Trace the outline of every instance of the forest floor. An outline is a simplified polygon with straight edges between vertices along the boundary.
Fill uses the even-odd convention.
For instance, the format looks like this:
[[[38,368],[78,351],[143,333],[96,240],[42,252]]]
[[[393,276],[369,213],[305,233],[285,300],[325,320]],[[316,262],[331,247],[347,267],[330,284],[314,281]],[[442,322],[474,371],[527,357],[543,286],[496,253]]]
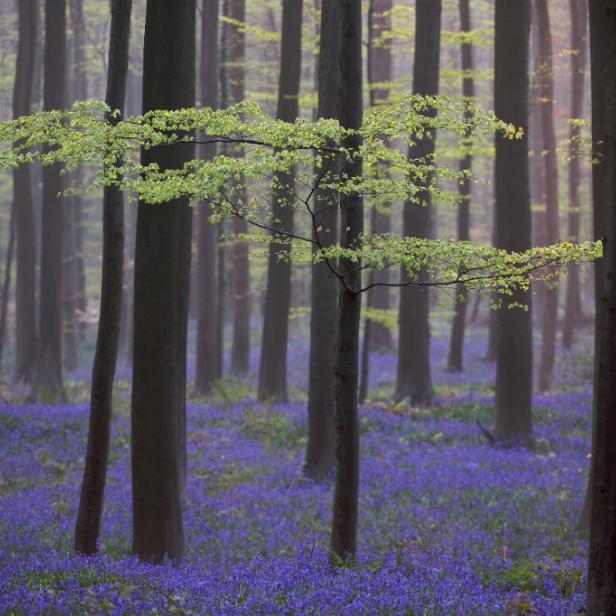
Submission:
[[[589,460],[591,393],[588,378],[593,363],[586,342],[573,353],[559,353],[558,389],[533,401],[537,452],[491,448],[477,428],[476,419],[490,426],[493,400],[490,385],[494,367],[479,360],[485,341],[472,334],[467,347],[468,370],[462,375],[448,375],[442,368],[445,345],[435,338],[435,381],[439,384],[440,406],[423,411],[376,400],[361,409],[362,466],[358,563],[352,567],[331,566],[328,556],[328,531],[333,484],[308,482],[301,475],[306,422],[304,404],[260,405],[251,400],[249,384],[223,383],[211,400],[192,400],[188,410],[189,479],[185,497],[186,559],[157,567],[140,564],[130,556],[131,525],[128,384],[120,381],[113,429],[112,450],[100,555],[94,558],[73,557],[71,548],[87,427],[87,406],[83,403],[54,407],[0,407],[0,614],[404,614],[408,615],[499,614],[573,614],[583,610],[587,538],[574,529],[583,500]],[[375,399],[388,391],[394,358],[383,354],[372,361]],[[305,363],[291,361],[291,380],[301,392]],[[70,386],[73,400],[87,393],[83,383]],[[305,357],[305,342],[290,354]]]

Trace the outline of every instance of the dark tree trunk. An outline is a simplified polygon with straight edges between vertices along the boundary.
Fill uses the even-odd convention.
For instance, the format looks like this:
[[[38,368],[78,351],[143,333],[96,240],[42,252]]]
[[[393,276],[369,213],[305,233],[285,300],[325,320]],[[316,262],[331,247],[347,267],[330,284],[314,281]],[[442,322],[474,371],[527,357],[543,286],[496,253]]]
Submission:
[[[333,469],[335,461],[334,444],[334,382],[335,350],[337,326],[335,317],[337,308],[338,280],[323,262],[312,266],[310,341],[308,400],[308,437],[304,470],[308,476],[318,479],[325,476]],[[323,0],[321,14],[321,30],[319,54],[319,89],[318,118],[338,118],[338,93],[340,74],[339,62],[340,44],[340,0]],[[336,191],[324,188],[316,188],[314,202],[315,230],[322,245],[326,246],[335,242],[338,228],[338,195]],[[332,156],[316,169],[316,178],[335,171],[338,161]]]
[[[587,48],[587,34],[588,20],[586,0],[570,0],[571,28],[571,48],[574,52],[571,58],[571,120],[584,119],[584,94]],[[568,193],[569,197],[568,218],[568,241],[578,242],[580,237],[580,222],[581,150],[579,141],[581,137],[581,126],[572,122],[570,130]],[[568,269],[566,292],[564,325],[562,341],[565,348],[570,348],[573,343],[575,329],[583,317],[580,283],[580,271],[578,266],[569,264]]]
[[[468,294],[465,285],[457,285],[455,296],[455,312],[452,324],[450,344],[447,362],[447,369],[452,372],[461,372],[463,368],[463,355]],[[457,220],[457,236],[460,241],[470,241],[470,202],[472,194],[471,178],[464,178],[459,185],[459,198]],[[463,42],[461,48],[461,63],[463,74],[463,96],[466,101],[472,101],[474,94],[474,81],[472,73],[474,67],[473,58],[473,45],[469,42]],[[470,0],[460,0],[459,4],[461,32],[471,32],[472,28],[470,8]],[[472,154],[468,151],[460,163],[460,170],[468,174],[472,169]],[[465,114],[468,121],[472,120],[472,111],[468,108]],[[471,137],[470,133],[467,137]]]
[[[359,342],[361,307],[361,273],[356,262],[342,258],[340,262],[340,270],[345,279],[345,285],[341,288],[338,315],[338,332],[335,371],[335,433],[336,473],[331,538],[331,548],[336,557],[344,560],[354,557],[356,552],[359,484],[359,441],[358,396]],[[363,111],[362,65],[362,17],[361,4],[355,0],[340,0],[342,42],[340,52],[340,78],[339,93],[340,121],[342,126],[355,130],[361,128]],[[340,240],[342,248],[359,246],[363,232],[363,197],[358,192],[343,195],[340,201],[341,213]],[[350,160],[344,159],[342,170],[344,176],[359,178],[362,174],[362,161],[359,155],[361,139],[358,135],[347,139],[346,147],[355,154]]]
[[[12,207],[10,216],[8,244],[5,257],[4,270],[4,277],[2,285],[2,293],[0,307],[0,380],[1,382],[3,357],[5,348],[9,301],[15,240],[14,207]]]
[[[41,258],[39,312],[39,334],[37,354],[37,373],[33,397],[47,401],[65,400],[62,372],[62,277],[63,255],[63,216],[64,200],[58,196],[64,189],[64,183],[58,165],[43,167],[43,194],[41,232]],[[66,70],[66,0],[46,0],[45,9],[44,90],[44,110],[63,109],[65,100],[64,85]]]
[[[16,358],[14,378],[16,382],[31,383],[35,374],[37,343],[36,302],[36,238],[33,202],[31,169],[29,165],[23,165],[13,170],[13,205],[16,236],[16,290],[15,294],[16,306]],[[25,0],[18,3],[19,33],[13,101],[13,114],[14,118],[30,114],[32,106],[33,83],[37,40],[39,30],[38,26],[39,12],[38,0]]]
[[[195,385],[198,392],[207,394],[211,392],[213,382],[222,377],[222,371],[217,350],[218,338],[218,329],[224,325],[218,323],[217,266],[218,224],[210,222],[210,212],[208,204],[202,203],[198,211],[198,282],[197,286],[198,298],[197,306],[198,318],[196,365],[196,378]],[[205,0],[202,10],[201,33],[201,105],[215,109],[218,107],[218,44],[219,0]],[[209,161],[216,156],[217,150],[215,143],[202,146],[201,157]]]
[[[540,78],[541,120],[542,125],[543,147],[546,205],[545,220],[546,244],[550,246],[559,242],[558,166],[554,122],[554,89],[553,58],[550,21],[547,0],[535,0],[538,31],[539,32]],[[542,344],[538,375],[538,391],[544,392],[550,389],[554,364],[557,328],[559,287],[557,281],[548,281],[545,286],[545,299],[543,308],[542,331]],[[549,269],[550,274],[555,270]]]
[[[614,177],[616,166],[616,32],[616,12],[612,1],[600,0],[590,3],[591,68],[592,82],[592,125],[595,156],[600,162],[593,167],[594,219],[596,236],[603,238],[604,250],[603,264],[596,268],[597,326],[596,330],[595,389],[591,478],[591,491],[592,495],[590,545],[588,577],[588,596],[586,612],[589,616],[598,616],[616,613],[616,486],[614,447],[616,440],[616,422],[614,390],[616,375],[616,267],[616,184]]]
[[[185,447],[186,348],[191,252],[191,231],[192,211],[186,198],[159,205],[139,203],[135,260],[134,341],[132,412],[133,549],[142,561],[160,562],[166,557],[176,559],[184,554],[184,542],[180,494],[186,460]],[[171,3],[164,0],[148,0],[145,31],[143,81],[143,110],[185,108],[195,106],[195,0],[182,0]],[[157,163],[163,169],[177,168],[193,158],[194,148],[187,144],[154,148],[142,152],[143,164]]]
[[[238,375],[248,374],[250,366],[250,324],[251,310],[249,247],[246,241],[234,240],[232,248],[233,278],[233,311],[234,317],[231,356],[231,372]],[[228,69],[229,79],[230,103],[235,104],[245,100],[245,34],[243,28],[236,24],[244,24],[246,20],[245,7],[245,0],[229,0],[230,16],[234,21],[230,26],[229,39],[229,57],[230,65]],[[244,184],[241,180],[233,193],[233,200],[241,206],[245,204],[247,197]],[[248,222],[236,217],[233,222],[233,233],[237,235],[248,233]]]
[[[259,400],[287,401],[287,352],[291,287],[290,243],[282,236],[274,234],[269,248],[269,252],[258,392]],[[298,117],[301,67],[303,0],[284,0],[282,7],[282,21],[281,60],[278,97],[277,118],[291,123]],[[275,226],[287,232],[293,232],[293,210],[295,186],[293,171],[285,174],[277,174],[274,181],[272,200],[272,213]]]
[[[110,440],[113,399],[113,386],[119,345],[123,292],[124,246],[124,204],[123,195],[118,186],[108,186],[104,188],[103,205],[103,243],[101,297],[96,350],[92,372],[92,382],[90,394],[90,417],[87,447],[75,533],[75,551],[87,555],[94,554],[97,550],[103,507]],[[129,52],[132,0],[112,0],[106,102],[112,110],[124,112]],[[108,115],[107,120],[113,123],[120,119],[116,116]]]
[[[499,134],[496,139],[496,247],[510,251],[525,251],[531,246],[531,214],[530,209],[527,129],[528,125],[528,54],[530,15],[530,0],[521,0],[515,4],[507,0],[496,0],[495,51],[495,110],[497,117],[524,129],[524,138],[511,140]],[[510,309],[505,305],[497,311],[497,358],[494,439],[505,444],[532,445],[532,378],[533,364],[531,302],[530,292],[516,291],[513,296],[504,298],[503,303],[515,302],[528,306],[528,310],[517,308]]]
[[[425,287],[407,286],[400,289],[398,362],[395,398],[400,400],[408,397],[412,405],[430,405],[434,397],[431,373],[430,358],[429,289]],[[439,74],[442,0],[417,0],[416,11],[416,39],[413,79],[413,90],[415,94],[436,95],[439,89]],[[410,202],[405,203],[403,211],[403,234],[408,237],[426,238],[431,236],[432,226],[431,196],[430,187],[433,178],[430,174],[419,186],[422,205]],[[413,146],[409,148],[408,159],[431,159],[434,153],[436,132],[431,130]],[[402,281],[409,281],[408,275],[403,267],[401,273]],[[422,269],[418,280],[425,281],[428,273]]]

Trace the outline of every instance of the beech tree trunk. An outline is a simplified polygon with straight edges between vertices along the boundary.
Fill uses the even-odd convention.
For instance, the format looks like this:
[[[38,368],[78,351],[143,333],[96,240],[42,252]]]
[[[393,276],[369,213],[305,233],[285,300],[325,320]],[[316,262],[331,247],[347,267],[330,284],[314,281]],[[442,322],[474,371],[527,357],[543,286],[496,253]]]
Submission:
[[[341,287],[338,317],[338,331],[335,373],[335,429],[336,473],[331,538],[331,548],[336,557],[343,560],[353,558],[356,552],[359,485],[359,435],[358,402],[359,339],[361,311],[361,297],[360,291],[362,278],[357,262],[340,258],[340,272],[345,278],[345,285]],[[362,63],[362,17],[361,4],[355,0],[340,0],[342,44],[340,50],[340,74],[339,97],[340,119],[342,126],[355,130],[361,128],[363,112]],[[358,192],[343,195],[340,201],[341,213],[340,240],[342,248],[359,246],[363,232],[363,197]],[[346,147],[355,155],[349,160],[345,159],[342,169],[343,175],[359,178],[362,174],[362,161],[359,154],[362,139],[356,135],[347,139]]]
[[[450,344],[447,362],[447,369],[452,372],[461,372],[463,368],[463,355],[468,294],[465,285],[457,285],[455,295],[455,312],[452,324]],[[472,194],[471,178],[464,178],[459,185],[459,198],[457,220],[457,236],[460,241],[470,241],[470,202]],[[461,46],[461,63],[463,74],[463,96],[466,101],[472,101],[474,97],[473,58],[473,45],[469,42],[463,42]],[[461,32],[472,32],[470,5],[470,0],[460,0],[459,7]],[[460,171],[470,173],[472,169],[472,155],[469,150],[460,163]],[[467,109],[465,113],[467,121],[472,120],[473,115],[471,110]],[[471,137],[470,133],[467,137]]]
[[[545,238],[547,246],[559,243],[558,165],[554,124],[554,90],[553,57],[550,21],[547,0],[535,0],[540,52],[540,91],[543,144],[543,154],[546,202],[545,223]],[[538,391],[544,392],[550,389],[555,358],[559,289],[557,281],[547,281],[545,285],[545,299],[543,308],[542,331],[542,344],[538,375]],[[549,268],[548,272],[553,273],[555,269]]]
[[[530,209],[527,129],[528,125],[528,53],[530,18],[530,0],[521,0],[513,4],[509,0],[496,0],[495,51],[495,110],[497,117],[524,129],[524,136],[520,139],[510,140],[499,134],[496,139],[496,247],[510,251],[525,251],[531,246],[531,213]],[[532,445],[532,378],[533,364],[531,298],[529,292],[517,291],[513,296],[504,298],[504,306],[497,311],[497,353],[494,438],[503,444]],[[507,307],[509,301],[528,306],[528,310]]]
[[[407,286],[400,288],[398,361],[395,398],[399,400],[408,398],[412,405],[430,405],[434,398],[430,362],[429,287]],[[439,76],[442,0],[416,0],[416,37],[413,76],[413,93],[423,95],[437,95],[439,90]],[[434,177],[429,173],[427,178],[419,185],[421,204],[410,202],[405,203],[403,211],[403,234],[408,237],[429,238],[432,232],[432,219],[430,186]],[[413,146],[409,147],[408,159],[431,159],[434,155],[436,132],[431,130]],[[421,281],[427,280],[427,272],[423,269],[417,278]],[[403,283],[409,280],[406,270],[402,267],[401,276]]]
[[[218,305],[219,299],[216,279],[217,273],[218,223],[210,223],[210,209],[208,204],[202,202],[198,211],[198,282],[197,286],[198,300],[197,305],[198,319],[195,387],[201,394],[211,393],[213,383],[223,375],[217,350],[218,340],[218,327],[222,328],[224,324],[218,322]],[[201,106],[217,109],[218,105],[218,44],[219,0],[205,0],[202,8],[201,33],[201,64],[200,68],[201,90]],[[201,147],[201,155],[204,160],[211,160],[216,156],[217,150],[216,144],[206,144]]]
[[[109,452],[113,403],[113,388],[120,337],[120,329],[122,313],[124,255],[124,201],[122,191],[116,186],[108,186],[104,188],[103,203],[103,244],[101,297],[96,349],[92,373],[92,381],[90,395],[90,417],[87,447],[75,533],[75,552],[89,555],[96,553],[100,531]],[[129,53],[132,0],[112,0],[106,102],[112,110],[124,112]],[[114,123],[119,121],[119,117],[108,114],[107,121]]]
[[[133,387],[132,405],[133,549],[142,561],[160,562],[166,557],[177,559],[185,553],[180,495],[186,461],[185,446],[186,347],[191,253],[191,229],[192,211],[186,198],[158,205],[140,203],[138,212],[135,267]],[[195,105],[195,0],[180,0],[171,4],[165,0],[147,0],[143,77],[143,110],[189,108]],[[189,143],[175,146],[164,146],[141,151],[143,164],[157,163],[161,169],[179,168],[194,157],[194,148]]]
[[[324,477],[333,469],[335,461],[334,446],[334,374],[337,327],[336,321],[338,281],[324,262],[312,265],[309,375],[308,396],[308,437],[304,470],[307,475],[316,479]],[[338,94],[340,75],[339,58],[341,41],[340,10],[340,0],[323,0],[321,11],[321,30],[319,54],[319,89],[318,118],[338,118]],[[317,188],[314,195],[315,231],[322,245],[326,246],[335,242],[338,230],[338,193],[331,189]],[[324,160],[323,165],[315,170],[315,181],[330,172],[335,174],[338,163],[337,157],[331,156]]]
[[[282,235],[273,234],[273,241],[269,247],[268,267],[258,391],[258,397],[260,401],[270,400],[280,402],[287,401],[287,352],[291,290],[291,277],[290,244],[287,238]],[[298,117],[301,67],[303,1],[299,0],[282,0],[281,58],[277,112],[277,119],[292,123]],[[293,171],[284,174],[280,173],[275,176],[272,198],[272,210],[274,225],[284,231],[293,232],[293,212],[295,184]]]
[[[64,183],[58,165],[42,167],[43,191],[41,230],[41,259],[39,305],[39,334],[37,354],[37,373],[33,397],[42,401],[52,402],[65,399],[62,371],[62,307],[63,219],[64,199],[58,195],[64,190]],[[45,11],[44,84],[44,110],[64,109],[65,96],[64,87],[66,71],[66,0],[46,0]]]
[[[36,296],[36,239],[32,187],[31,166],[22,165],[13,170],[13,205],[16,239],[16,327],[15,334],[16,358],[14,378],[17,383],[31,383],[35,375],[37,347]],[[13,118],[31,114],[36,47],[39,30],[39,9],[38,0],[21,0],[18,4],[19,31],[15,81],[13,95]]]
[[[4,273],[2,285],[2,294],[0,302],[0,379],[2,375],[2,368],[6,338],[10,290],[12,271],[12,267],[14,252],[15,238],[14,209],[12,206],[10,215],[8,244],[5,256],[4,269]]]

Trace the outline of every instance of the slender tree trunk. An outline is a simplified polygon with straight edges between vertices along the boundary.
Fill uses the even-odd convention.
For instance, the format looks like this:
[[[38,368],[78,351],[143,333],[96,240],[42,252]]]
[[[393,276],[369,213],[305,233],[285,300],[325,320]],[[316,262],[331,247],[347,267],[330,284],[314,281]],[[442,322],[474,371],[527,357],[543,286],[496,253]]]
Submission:
[[[334,389],[335,349],[337,330],[336,324],[338,281],[323,262],[312,266],[310,341],[308,400],[308,437],[304,470],[307,475],[316,479],[324,477],[333,469],[335,461],[334,444]],[[321,30],[319,56],[319,101],[317,114],[319,118],[338,118],[338,93],[340,74],[339,60],[340,48],[340,0],[323,0],[321,14]],[[314,232],[323,246],[334,244],[338,229],[338,193],[331,189],[316,187],[314,202]],[[335,175],[338,164],[337,158],[330,155],[316,171],[316,182],[331,173]]]
[[[273,234],[269,249],[269,253],[258,393],[259,400],[287,401],[287,389],[287,352],[291,290],[291,276],[290,243],[284,236]],[[301,68],[303,0],[283,0],[282,13],[281,67],[280,66],[277,118],[286,122],[293,122],[298,117]],[[293,232],[293,212],[295,185],[293,170],[289,173],[277,174],[274,181],[272,200],[272,213],[275,226],[286,232]]]
[[[407,286],[400,289],[398,361],[395,398],[401,400],[408,397],[412,405],[430,405],[434,398],[430,361],[429,289],[425,287]],[[442,0],[416,0],[416,41],[413,80],[413,90],[415,94],[436,95],[439,89],[439,74]],[[403,210],[403,234],[408,237],[426,238],[431,236],[432,228],[431,193],[432,173],[424,180],[419,180],[420,184],[422,205],[406,202]],[[431,159],[434,153],[436,132],[431,130],[413,146],[409,148],[408,156],[410,160],[419,159]],[[406,270],[402,268],[401,274],[403,282],[409,280]],[[427,280],[427,271],[421,270],[419,280]]]
[[[603,238],[604,250],[603,264],[596,269],[597,330],[596,334],[595,388],[591,477],[591,491],[592,495],[588,581],[588,595],[586,613],[590,616],[598,616],[616,613],[616,486],[614,447],[616,440],[616,422],[614,388],[616,376],[616,271],[616,183],[614,178],[616,166],[616,43],[616,12],[612,1],[598,0],[589,3],[590,15],[593,141],[598,164],[593,166],[594,217],[596,235]]]
[[[33,180],[30,165],[21,165],[13,171],[13,204],[16,238],[16,290],[15,294],[16,306],[16,358],[14,378],[17,383],[31,383],[35,374],[37,345],[36,300],[36,239],[32,187]],[[13,114],[14,118],[30,114],[32,109],[33,84],[39,16],[38,0],[23,0],[18,3],[19,33],[15,81],[13,95]]]
[[[556,146],[556,139],[553,116],[554,112],[554,82],[550,19],[547,0],[535,0],[539,34],[541,66],[540,79],[540,89],[543,144],[543,156],[545,175],[546,214],[545,218],[546,242],[549,246],[559,242],[558,165]],[[545,302],[543,307],[542,344],[538,376],[538,388],[541,393],[550,389],[555,358],[556,336],[557,330],[559,289],[557,281],[547,281],[545,291]],[[555,273],[553,268],[549,268],[548,273]]]
[[[75,552],[89,555],[96,553],[100,531],[109,452],[113,403],[113,387],[119,346],[123,291],[124,245],[124,203],[122,191],[116,186],[108,186],[104,188],[103,205],[103,245],[101,297],[96,350],[92,372],[92,381],[90,395],[90,417],[87,447],[75,533]],[[112,110],[124,111],[128,65],[132,0],[112,0],[106,102]],[[119,118],[108,113],[107,120],[112,123],[118,122]]]
[[[63,216],[64,200],[58,195],[64,190],[64,182],[57,165],[43,167],[43,194],[41,232],[41,258],[39,312],[39,334],[37,354],[37,373],[33,397],[50,402],[65,399],[62,372],[62,275],[63,253]],[[44,110],[62,109],[64,105],[64,85],[66,70],[66,0],[46,0],[45,9],[44,92]]]
[[[247,241],[235,240],[232,247],[233,279],[233,310],[234,318],[231,357],[231,372],[238,375],[248,374],[250,366],[250,326],[251,308],[249,247]],[[234,104],[245,100],[245,34],[242,26],[246,21],[245,0],[229,0],[230,16],[234,21],[230,28],[229,55],[229,86],[231,103]],[[245,204],[247,197],[244,183],[240,181],[233,193],[232,199],[241,207]],[[240,235],[248,232],[248,222],[236,217],[233,222],[233,234]]]
[[[14,254],[15,236],[14,211],[15,209],[12,205],[11,210],[9,228],[9,239],[5,258],[4,271],[4,278],[2,286],[2,295],[0,307],[0,380],[1,382],[3,357],[6,340],[9,300],[11,282],[13,258]]]
[[[582,120],[584,115],[584,94],[587,48],[587,29],[588,25],[587,5],[585,0],[570,0],[571,28],[571,48],[573,52],[571,59],[571,120]],[[581,127],[573,121],[570,126],[569,166],[568,191],[569,198],[568,219],[568,241],[578,242],[580,238],[580,226],[581,150],[580,145]],[[573,264],[568,266],[565,306],[564,328],[562,340],[564,348],[572,348],[575,328],[583,318],[580,283],[580,271],[578,266]]]
[[[191,251],[191,226],[192,212],[187,199],[179,199],[160,205],[139,203],[135,260],[134,339],[132,414],[133,549],[142,561],[161,562],[166,556],[175,560],[184,554],[184,542],[180,494],[186,460],[185,445],[186,347]],[[195,0],[180,0],[171,4],[165,0],[147,0],[143,78],[143,110],[188,108],[195,105]],[[142,163],[157,163],[161,169],[177,168],[193,158],[194,148],[187,143],[175,146],[154,148],[142,151]]]
[[[468,294],[465,285],[457,285],[455,296],[455,312],[452,324],[450,343],[447,365],[449,372],[461,372],[463,368],[463,354]],[[459,198],[457,224],[457,235],[459,241],[470,241],[470,202],[472,194],[472,186],[470,177],[465,177],[459,185]],[[463,79],[463,96],[466,101],[472,101],[474,97],[473,58],[473,46],[471,42],[463,42],[461,48]],[[460,18],[460,28],[462,32],[472,32],[472,26],[469,0],[460,0],[459,4]],[[472,169],[472,155],[469,150],[465,155],[460,164],[460,171],[470,173]],[[466,120],[471,122],[473,115],[469,107],[465,112]],[[470,133],[467,138],[471,137]]]
[[[361,309],[361,273],[356,262],[342,258],[340,262],[340,270],[345,279],[345,286],[341,288],[338,315],[338,331],[335,373],[335,429],[336,474],[331,537],[331,548],[336,557],[344,560],[354,557],[356,552],[359,485],[359,443],[358,394],[359,343]],[[340,0],[342,43],[340,51],[340,81],[339,92],[340,122],[344,127],[356,130],[361,129],[363,110],[362,65],[362,17],[361,4],[355,0]],[[343,195],[340,202],[341,212],[340,239],[341,247],[355,247],[359,245],[363,232],[364,217],[362,196],[358,192]],[[354,156],[344,161],[342,171],[344,176],[359,178],[362,174],[362,161],[359,154],[362,139],[356,135],[347,139],[346,146]]]
[[[217,352],[218,329],[223,325],[218,323],[217,305],[219,301],[216,282],[217,266],[218,224],[210,222],[209,206],[203,202],[198,209],[198,283],[197,287],[198,297],[198,320],[196,366],[196,390],[203,394],[207,394],[211,392],[213,382],[221,377],[221,368],[218,364],[219,356]],[[218,105],[218,44],[219,0],[205,0],[202,8],[201,37],[201,105],[215,109]],[[215,143],[202,146],[201,157],[209,161],[216,156],[217,150]]]
[[[499,134],[496,138],[496,247],[510,251],[524,251],[531,247],[531,221],[528,167],[528,141],[526,135],[528,124],[528,52],[530,17],[530,0],[520,0],[514,4],[507,0],[496,0],[495,67],[495,110],[497,117],[524,129],[524,137],[512,141]],[[527,306],[528,310],[517,308],[510,309],[505,305],[497,311],[497,357],[494,437],[498,441],[508,444],[532,445],[532,376],[533,364],[531,302],[530,292],[516,291],[513,296],[504,298],[504,303],[515,302]]]

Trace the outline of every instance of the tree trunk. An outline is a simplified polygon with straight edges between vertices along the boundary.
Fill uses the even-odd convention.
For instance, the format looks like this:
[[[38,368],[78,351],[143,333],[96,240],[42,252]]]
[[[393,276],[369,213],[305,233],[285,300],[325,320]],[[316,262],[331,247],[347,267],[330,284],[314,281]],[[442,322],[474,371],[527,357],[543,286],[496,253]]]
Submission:
[[[399,400],[409,398],[411,405],[430,405],[434,397],[431,373],[430,360],[429,287],[406,286],[400,289],[398,361],[395,398]],[[416,11],[416,40],[413,79],[413,90],[416,95],[437,95],[439,88],[439,74],[442,0],[417,0]],[[432,173],[418,186],[423,191],[420,196],[422,204],[406,202],[403,210],[403,234],[408,237],[426,238],[431,236],[432,228],[431,193]],[[433,129],[409,148],[408,160],[421,159],[431,160],[434,154],[436,133]],[[427,272],[422,270],[418,277],[421,282],[427,280]],[[403,282],[409,280],[406,270],[402,267],[401,276]]]
[[[587,48],[587,5],[585,0],[570,0],[571,28],[571,48],[574,52],[571,58],[571,120],[584,119],[584,94]],[[578,242],[580,238],[580,213],[581,163],[580,158],[582,154],[580,146],[581,128],[577,123],[571,123],[570,130],[568,193],[569,197],[568,220],[568,241]],[[573,264],[568,266],[565,306],[564,328],[562,340],[564,348],[572,348],[575,328],[583,318],[581,298],[579,266]]]
[[[39,316],[39,336],[37,354],[37,373],[33,397],[42,400],[51,402],[65,399],[62,372],[62,277],[63,255],[63,218],[64,200],[58,195],[64,190],[64,183],[58,165],[44,167],[42,172],[43,184],[43,194],[41,232],[41,254]],[[45,11],[44,86],[44,110],[63,109],[65,100],[64,85],[66,70],[66,0],[46,0]]]
[[[15,240],[15,234],[14,213],[15,209],[12,205],[11,210],[9,228],[9,239],[5,257],[4,272],[4,277],[2,287],[2,293],[0,307],[0,382],[1,382],[3,358],[6,339],[6,335],[8,314],[10,289]]]
[[[540,52],[540,90],[544,169],[546,202],[545,225],[547,246],[559,243],[558,165],[556,146],[556,139],[553,116],[554,112],[554,90],[553,57],[550,21],[547,0],[535,0]],[[554,364],[557,328],[559,287],[557,281],[547,281],[545,287],[545,300],[543,308],[542,333],[542,344],[538,376],[538,391],[544,392],[550,389]],[[554,268],[549,268],[547,273],[555,273]]]
[[[334,446],[334,374],[337,327],[336,323],[338,282],[325,263],[319,263],[312,266],[310,339],[308,399],[308,437],[304,470],[307,475],[316,479],[324,477],[333,469],[335,461]],[[319,54],[319,89],[318,118],[338,118],[338,93],[340,74],[339,60],[340,46],[340,0],[323,0],[321,14],[321,30]],[[314,232],[325,247],[335,242],[338,228],[338,195],[336,191],[324,188],[316,188],[314,198],[315,225]],[[338,163],[337,157],[330,156],[315,173],[316,179],[330,172],[335,174]]]
[[[218,330],[223,325],[218,323],[217,305],[219,301],[216,282],[217,266],[218,224],[210,222],[209,204],[201,203],[198,212],[198,282],[197,286],[198,298],[198,319],[195,386],[198,392],[207,394],[211,392],[213,382],[221,377],[222,371],[218,364],[219,356],[217,352]],[[218,106],[218,44],[219,0],[205,0],[202,10],[201,33],[201,105],[215,110]],[[205,144],[201,150],[201,155],[204,160],[211,160],[216,156],[217,148],[215,144]]]
[[[345,278],[345,285],[341,288],[338,315],[338,331],[335,373],[335,433],[336,473],[331,538],[331,548],[337,558],[344,560],[354,557],[356,552],[359,485],[359,441],[358,396],[359,342],[361,308],[361,273],[356,262],[342,258],[340,262],[340,272]],[[356,131],[361,128],[363,109],[362,66],[362,17],[361,4],[354,0],[341,0],[341,31],[339,103],[341,125]],[[342,248],[359,246],[363,232],[363,197],[358,192],[343,195],[340,202],[341,212],[340,240]],[[355,135],[348,138],[345,145],[354,156],[343,161],[342,175],[352,178],[362,176],[362,161],[359,154],[361,138]]]
[[[90,417],[87,447],[75,533],[75,551],[86,555],[95,554],[100,533],[109,450],[113,404],[113,387],[119,344],[123,294],[124,240],[124,201],[122,191],[116,186],[108,186],[104,188],[103,203],[103,243],[101,297],[96,349],[92,373],[92,381],[90,395]],[[112,110],[124,112],[129,52],[132,0],[112,0],[106,102]],[[108,114],[106,119],[112,123],[118,122],[119,118]]]
[[[291,287],[290,243],[284,236],[273,234],[269,252],[258,392],[259,400],[287,401],[287,389],[287,352]],[[302,0],[284,0],[282,7],[282,21],[281,60],[278,97],[277,118],[286,122],[293,122],[298,117],[300,84],[303,6]],[[275,226],[286,232],[292,232],[295,184],[293,172],[277,174],[274,181],[272,200],[272,213]]]
[[[27,165],[21,165],[13,171],[13,203],[16,238],[16,289],[15,293],[16,309],[16,354],[14,378],[17,383],[31,383],[35,374],[37,346],[36,300],[36,238],[33,203],[31,167]],[[19,35],[16,65],[16,72],[13,96],[13,118],[31,114],[33,85],[39,14],[38,0],[26,0],[18,2]]]
[[[185,445],[186,344],[190,276],[192,211],[186,198],[158,205],[140,203],[138,212],[135,267],[133,387],[132,407],[133,549],[142,561],[161,562],[166,556],[175,560],[184,554],[184,545],[180,492],[186,460]],[[164,0],[147,0],[143,77],[143,110],[193,108],[195,101],[195,0],[180,0],[171,4]],[[142,163],[157,163],[161,169],[178,168],[193,158],[194,150],[188,143],[170,147],[165,146],[142,151]]]
[[[531,246],[531,214],[530,209],[527,129],[528,125],[528,52],[530,17],[530,0],[521,0],[515,4],[505,0],[496,0],[495,63],[495,110],[497,117],[524,129],[524,136],[520,139],[510,140],[499,134],[496,139],[496,247],[510,251],[525,251]],[[505,444],[532,445],[532,376],[533,364],[531,302],[530,292],[518,291],[511,297],[504,298],[504,306],[497,311],[497,353],[494,438]],[[528,310],[508,307],[509,301],[528,306]]]
[[[455,295],[455,312],[452,324],[450,344],[447,362],[447,369],[452,372],[461,372],[463,368],[463,354],[468,294],[465,285],[457,285]],[[472,188],[471,179],[465,177],[459,185],[459,198],[457,221],[457,235],[459,241],[470,241],[470,202],[472,194]],[[472,101],[474,97],[473,60],[473,46],[471,42],[463,42],[461,46],[461,62],[463,74],[463,96],[466,101]],[[460,0],[459,6],[460,14],[460,28],[462,32],[472,32],[472,26],[469,0]],[[472,155],[469,150],[460,163],[460,171],[470,173],[472,169]],[[465,113],[466,119],[470,122],[473,116],[472,111],[468,108]],[[470,139],[470,134],[466,136]]]

